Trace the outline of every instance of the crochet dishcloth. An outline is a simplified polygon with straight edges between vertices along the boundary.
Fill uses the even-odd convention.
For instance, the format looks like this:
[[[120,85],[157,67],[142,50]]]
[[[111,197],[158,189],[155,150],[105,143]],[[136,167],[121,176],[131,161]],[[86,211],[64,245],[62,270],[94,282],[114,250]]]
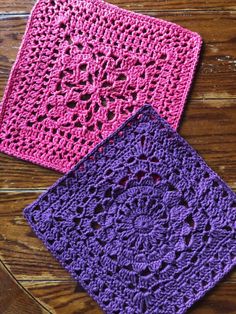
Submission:
[[[192,79],[199,53],[201,42],[199,35],[172,23],[124,10],[98,0],[40,0],[33,10],[20,51],[5,92],[0,117],[0,151],[65,173],[70,169],[98,143],[109,135],[140,107],[146,103],[154,104],[155,109],[176,129]]]
[[[36,201],[24,210],[24,214],[36,234],[59,261],[99,304],[108,314],[182,314],[211,288],[235,265],[236,259],[235,223],[236,219],[236,196],[230,189],[206,164],[192,148],[149,106],[144,106],[119,129],[98,146]]]

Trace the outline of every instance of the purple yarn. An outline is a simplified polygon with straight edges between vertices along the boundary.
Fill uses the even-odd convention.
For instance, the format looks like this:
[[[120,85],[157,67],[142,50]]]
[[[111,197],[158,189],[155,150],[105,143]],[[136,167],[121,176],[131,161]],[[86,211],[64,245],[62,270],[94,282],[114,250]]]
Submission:
[[[144,106],[119,129],[98,146],[36,201],[24,210],[24,214],[37,235],[60,262],[100,305],[106,313],[149,314],[182,314],[220,280],[235,264],[236,249],[235,232],[236,210],[236,196],[229,188],[206,164],[190,146],[149,106]]]

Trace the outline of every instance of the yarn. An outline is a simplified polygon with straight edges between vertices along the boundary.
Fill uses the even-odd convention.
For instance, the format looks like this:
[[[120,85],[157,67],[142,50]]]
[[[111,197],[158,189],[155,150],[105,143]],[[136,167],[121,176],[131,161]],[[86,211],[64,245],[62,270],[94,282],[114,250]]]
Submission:
[[[34,203],[25,209],[24,214],[36,234],[59,261],[99,304],[106,313],[113,314],[182,314],[220,280],[236,263],[235,223],[236,219],[236,196],[230,189],[207,165],[182,137],[174,131],[164,119],[160,117],[151,106],[144,106],[113,134],[97,146],[70,171],[57,182]]]
[[[33,11],[14,67],[3,99],[0,117],[0,151],[65,173],[70,169],[97,144],[110,134],[145,103],[150,103],[175,129],[177,127],[190,86],[197,61],[201,44],[199,35],[172,23],[124,10],[98,0],[39,0]]]

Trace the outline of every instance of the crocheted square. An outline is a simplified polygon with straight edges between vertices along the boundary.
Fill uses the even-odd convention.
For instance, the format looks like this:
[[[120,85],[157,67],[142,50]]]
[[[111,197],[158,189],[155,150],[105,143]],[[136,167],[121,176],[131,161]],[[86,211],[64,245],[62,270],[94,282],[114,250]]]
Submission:
[[[132,314],[182,314],[220,280],[232,267],[236,261],[235,223],[236,219],[236,196],[218,176],[206,164],[190,146],[149,106],[144,106],[119,129],[98,146],[36,201],[24,211],[25,216],[37,235],[60,262],[100,305],[106,313],[113,314],[127,313]]]
[[[201,44],[199,35],[172,23],[127,11],[98,0],[40,0],[33,10],[22,45],[4,96],[0,118],[0,151],[65,173],[70,169],[97,144],[118,127],[139,108],[146,103],[154,104],[155,109],[176,129],[192,79]]]

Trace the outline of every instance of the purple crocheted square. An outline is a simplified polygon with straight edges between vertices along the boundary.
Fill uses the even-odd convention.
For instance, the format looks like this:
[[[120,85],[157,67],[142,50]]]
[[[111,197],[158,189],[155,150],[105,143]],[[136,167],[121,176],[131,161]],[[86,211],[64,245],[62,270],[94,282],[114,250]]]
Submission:
[[[120,128],[97,147],[35,202],[24,211],[25,216],[37,235],[60,262],[100,305],[106,313],[118,314],[122,313],[135,314],[182,314],[220,280],[232,267],[236,261],[235,223],[236,219],[236,196],[230,189],[206,164],[192,148],[149,106],[144,106]]]
[[[33,9],[17,60],[13,68],[3,100],[0,115],[0,151],[62,172],[67,172],[98,143],[109,135],[146,103],[153,103],[156,110],[175,128],[177,127],[192,80],[198,57],[201,44],[201,39],[199,35],[172,23],[124,10],[99,0],[39,0]]]

